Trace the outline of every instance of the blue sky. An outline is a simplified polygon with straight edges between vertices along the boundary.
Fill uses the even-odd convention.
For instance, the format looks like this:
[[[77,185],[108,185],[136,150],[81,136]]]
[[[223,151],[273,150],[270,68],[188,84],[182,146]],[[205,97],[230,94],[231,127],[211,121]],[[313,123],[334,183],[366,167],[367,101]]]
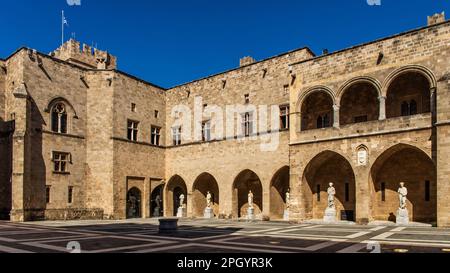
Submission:
[[[76,39],[88,44],[97,44],[100,49],[107,50],[118,57],[119,69],[164,87],[172,86],[237,67],[240,57],[250,55],[259,60],[307,45],[318,54],[325,48],[334,51],[426,25],[426,16],[443,11],[450,17],[450,0],[381,0],[381,6],[369,6],[366,0],[183,0],[81,0],[81,6],[69,6],[66,0],[15,0],[2,2],[0,21],[0,57],[4,58],[23,45],[47,53],[59,47],[61,36],[61,10],[65,10],[69,26],[66,30],[66,37],[70,39],[71,33],[75,33]]]

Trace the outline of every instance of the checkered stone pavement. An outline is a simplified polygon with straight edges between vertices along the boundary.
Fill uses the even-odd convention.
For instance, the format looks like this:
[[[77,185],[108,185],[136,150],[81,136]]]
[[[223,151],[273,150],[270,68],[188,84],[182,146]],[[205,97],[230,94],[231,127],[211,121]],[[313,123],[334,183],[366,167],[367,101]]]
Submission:
[[[180,220],[178,232],[170,234],[159,234],[158,229],[158,221],[154,219],[144,220],[106,221],[40,222],[21,224],[0,221],[0,253],[144,253],[365,253],[369,252],[386,253],[427,253],[425,252],[442,253],[450,252],[450,229],[384,226],[332,225],[292,224],[281,222],[247,222],[216,220]]]

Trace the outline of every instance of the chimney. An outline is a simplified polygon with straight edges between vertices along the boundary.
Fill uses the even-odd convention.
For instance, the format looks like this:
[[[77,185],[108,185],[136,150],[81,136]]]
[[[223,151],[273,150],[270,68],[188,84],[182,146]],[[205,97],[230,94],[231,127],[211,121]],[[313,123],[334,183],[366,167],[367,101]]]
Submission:
[[[257,61],[253,58],[249,56],[245,57],[240,59],[240,67],[246,66],[252,64],[256,62]]]
[[[441,12],[443,13],[437,13],[432,16],[429,16],[427,17],[428,21],[428,26],[429,26],[441,23],[446,21],[445,16],[445,12]]]

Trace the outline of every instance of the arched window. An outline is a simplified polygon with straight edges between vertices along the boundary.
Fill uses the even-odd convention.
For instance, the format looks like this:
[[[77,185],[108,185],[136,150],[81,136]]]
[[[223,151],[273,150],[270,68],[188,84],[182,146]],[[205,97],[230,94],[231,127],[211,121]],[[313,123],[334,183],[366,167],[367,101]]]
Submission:
[[[321,116],[320,115],[317,119],[317,127],[318,129],[323,128],[323,120]]]
[[[67,115],[66,106],[62,103],[56,103],[52,109],[51,114],[51,127],[53,132],[57,133],[66,134],[67,132]]]
[[[409,105],[410,111],[409,109],[410,115],[416,115],[418,113],[417,106],[417,102],[414,100],[413,99],[410,103],[410,107]]]
[[[409,105],[406,101],[402,103],[401,108],[401,115],[404,116],[408,116],[409,114]]]
[[[326,114],[323,119],[323,128],[327,128],[330,127],[330,119],[328,114]]]

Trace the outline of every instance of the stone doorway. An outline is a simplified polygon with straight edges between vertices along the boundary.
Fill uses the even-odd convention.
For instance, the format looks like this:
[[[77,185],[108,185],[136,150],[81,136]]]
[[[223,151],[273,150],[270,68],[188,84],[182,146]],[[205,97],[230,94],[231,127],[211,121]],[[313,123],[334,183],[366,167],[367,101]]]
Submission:
[[[386,221],[395,222],[397,212],[399,205],[398,191],[400,182],[404,182],[405,186],[408,190],[408,202],[407,206],[411,221],[432,224],[436,223],[437,217],[437,194],[436,169],[433,161],[426,153],[416,147],[404,144],[398,144],[388,149],[379,156],[371,168],[372,208],[372,219],[379,221]]]
[[[347,159],[335,152],[329,151],[325,151],[314,157],[306,167],[303,177],[306,207],[307,207],[307,214],[313,219],[323,219],[325,211],[328,205],[328,196],[327,191],[330,183],[333,183],[336,190],[335,200],[338,220],[347,221],[355,221],[356,215],[356,195],[355,176],[352,167]]]
[[[215,178],[211,174],[207,173],[202,173],[196,180],[193,187],[192,203],[193,209],[193,216],[196,217],[200,217],[200,218],[204,216],[204,212],[207,206],[206,198],[209,190],[212,197],[212,207],[216,218],[219,214],[219,187],[217,182]]]
[[[233,186],[233,196],[232,200],[233,204],[233,218],[243,218],[247,216],[247,212],[249,207],[248,200],[248,196],[250,191],[252,191],[254,197],[253,201],[254,205],[254,216],[262,218],[263,200],[263,192],[261,180],[259,178],[253,171],[249,170],[245,170],[238,175],[235,180]]]
[[[164,212],[164,204],[163,199],[164,185],[160,185],[154,189],[151,195],[150,209],[151,217],[162,217]]]
[[[128,191],[127,196],[127,219],[131,219],[140,218],[142,217],[141,198],[142,197],[141,192],[138,188],[133,188]]]
[[[270,220],[278,220],[283,219],[285,208],[286,210],[286,194],[290,187],[289,174],[290,176],[290,170],[288,166],[285,166],[278,171],[274,176],[271,183],[270,194]]]

